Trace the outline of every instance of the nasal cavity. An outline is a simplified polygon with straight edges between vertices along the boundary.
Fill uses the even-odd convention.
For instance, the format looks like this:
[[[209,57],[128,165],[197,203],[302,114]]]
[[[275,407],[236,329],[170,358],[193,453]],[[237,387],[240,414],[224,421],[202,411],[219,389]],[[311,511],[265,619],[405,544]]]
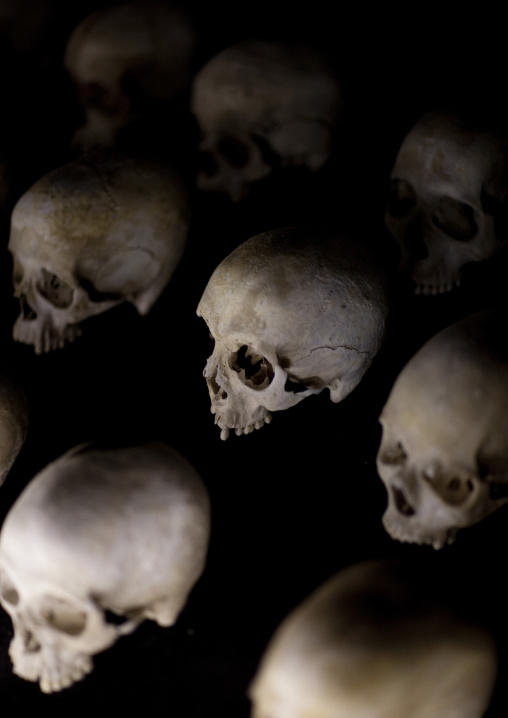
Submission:
[[[429,257],[429,252],[427,246],[423,240],[423,230],[421,226],[412,221],[406,229],[403,240],[404,241],[404,245],[413,260],[423,260]]]
[[[23,319],[29,321],[35,320],[37,317],[36,313],[31,307],[28,303],[26,298],[23,294],[20,298],[20,302],[21,312]]]
[[[396,488],[392,488],[396,507],[399,512],[400,513],[405,516],[412,516],[416,513],[412,506],[408,503],[404,494],[401,490],[395,487]]]

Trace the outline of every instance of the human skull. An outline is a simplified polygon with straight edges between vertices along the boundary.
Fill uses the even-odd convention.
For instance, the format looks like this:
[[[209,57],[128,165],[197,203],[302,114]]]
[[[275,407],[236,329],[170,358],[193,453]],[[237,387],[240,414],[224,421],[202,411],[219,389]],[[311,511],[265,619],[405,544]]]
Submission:
[[[496,678],[497,660],[494,641],[486,629],[472,618],[461,617],[448,603],[432,595],[430,579],[426,584],[402,563],[383,561],[370,561],[345,568],[327,581],[291,612],[277,629],[265,651],[249,691],[253,704],[252,718],[436,718],[481,718],[490,702]]]
[[[253,39],[243,41],[223,50],[209,60],[195,76],[191,86],[191,110],[196,119],[202,138],[199,147],[207,163],[198,175],[196,184],[200,190],[226,193],[233,202],[240,200],[249,194],[251,184],[271,175],[276,166],[299,166],[316,172],[329,160],[332,150],[332,138],[342,110],[342,99],[337,80],[324,58],[313,48]]]
[[[462,269],[467,263],[485,261],[507,244],[508,234],[506,223],[508,191],[508,137],[487,123],[459,112],[436,109],[424,115],[410,130],[401,144],[391,174],[391,193],[385,215],[387,228],[396,240],[400,250],[400,271],[414,281],[416,294],[436,294],[446,292],[460,284]]]
[[[41,178],[19,198],[13,210],[8,248],[12,254],[14,294],[21,302],[21,311],[13,330],[14,340],[33,345],[37,354],[62,347],[81,333],[80,323],[125,301],[132,303],[141,315],[146,314],[168,283],[184,251],[190,218],[189,200],[182,180],[174,170],[156,162],[99,150],[89,153],[54,170]]]
[[[196,311],[205,321],[215,341],[215,347],[204,370],[216,423],[221,429],[221,439],[227,439],[231,428],[238,435],[249,433],[271,421],[271,412],[288,408],[328,387],[332,401],[339,402],[353,390],[366,372],[383,341],[388,308],[386,274],[365,246],[345,235],[313,228],[288,227],[258,234],[240,245],[218,265],[207,284]]]
[[[145,619],[152,619],[162,626],[170,626],[175,622],[204,567],[209,537],[209,498],[203,483],[191,465],[170,447],[156,442],[120,449],[102,449],[92,446],[77,447],[51,463],[31,481],[9,511],[0,534],[0,603],[13,619],[14,635],[9,650],[15,674],[28,681],[39,681],[42,692],[59,691],[85,676],[93,667],[92,656],[114,645],[119,637],[131,632]],[[108,620],[107,610],[125,619],[124,623]]]
[[[0,376],[0,485],[4,482],[26,439],[29,423],[29,412],[28,401],[24,390],[19,383],[3,372]]]
[[[68,39],[64,56],[64,66],[77,89],[79,100],[85,115],[85,122],[75,133],[74,144],[86,151],[96,145],[107,146],[115,144],[118,130],[126,126],[149,109],[151,104],[174,100],[190,84],[196,39],[194,29],[188,16],[182,9],[170,3],[150,0],[142,2],[124,2],[94,10],[79,23]]]
[[[508,344],[506,340],[506,313],[500,310],[483,310],[443,329],[425,343],[408,362],[397,378],[381,413],[382,438],[377,457],[378,472],[387,490],[388,505],[382,522],[392,538],[402,541],[433,545],[437,550],[454,541],[458,529],[474,525],[508,501],[508,426],[506,419],[508,408]]]

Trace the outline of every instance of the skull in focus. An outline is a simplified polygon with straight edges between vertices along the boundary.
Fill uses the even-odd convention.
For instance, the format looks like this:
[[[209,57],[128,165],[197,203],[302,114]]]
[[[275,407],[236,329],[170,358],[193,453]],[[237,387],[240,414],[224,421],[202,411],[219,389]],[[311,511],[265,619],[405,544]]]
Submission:
[[[414,281],[416,294],[440,294],[451,290],[460,284],[462,268],[467,264],[486,260],[505,246],[508,239],[507,217],[508,205],[508,136],[486,121],[456,111],[436,109],[425,114],[410,130],[400,146],[391,174],[391,193],[385,215],[386,226],[395,239],[400,249],[400,272]]]
[[[29,423],[29,410],[27,397],[21,385],[11,377],[4,373],[0,377],[0,485],[4,482],[26,439]]]
[[[253,704],[252,718],[416,718],[482,718],[491,700],[497,673],[497,658],[493,637],[476,619],[459,615],[449,600],[435,597],[429,587],[434,585],[428,575],[426,583],[402,562],[370,561],[343,569],[317,589],[285,618],[272,637],[264,653],[249,691]]]
[[[19,198],[13,210],[8,248],[12,255],[14,294],[20,300],[21,310],[13,329],[14,340],[34,346],[37,355],[61,347],[81,334],[81,322],[126,301],[132,303],[142,316],[148,312],[169,281],[184,251],[190,218],[189,200],[183,181],[173,169],[151,160],[125,156],[98,149],[54,170],[41,178]]]
[[[9,511],[0,534],[0,603],[13,620],[14,634],[9,650],[15,674],[26,680],[38,681],[43,692],[59,691],[79,680],[92,670],[94,655],[112,646],[121,636],[131,632],[145,619],[152,619],[162,626],[173,625],[204,568],[209,538],[210,514],[208,494],[201,479],[186,459],[168,446],[156,442],[119,449],[101,449],[90,445],[75,448],[47,466],[30,482]],[[113,614],[121,618],[112,621]]]
[[[388,310],[386,275],[370,251],[358,241],[345,235],[314,228],[289,227],[258,234],[240,245],[218,265],[207,284],[196,311],[205,321],[215,341],[215,348],[207,363],[204,371],[216,424],[221,428],[221,439],[227,439],[231,428],[238,435],[249,433],[271,421],[271,412],[292,407],[307,397],[328,388],[333,402],[340,402],[356,387],[369,367],[383,341]]]
[[[428,340],[407,363],[395,381],[381,414],[382,438],[377,457],[378,472],[388,492],[388,504],[382,521],[390,536],[399,541],[433,545],[437,550],[454,541],[458,530],[479,522],[508,501],[508,425],[506,418],[508,407],[508,344],[505,331],[507,316],[503,310],[483,310],[447,327]]]
[[[191,109],[202,136],[199,148],[203,158],[203,169],[198,173],[197,185],[200,190],[224,193],[233,201],[239,201],[249,194],[251,185],[272,174],[277,167],[297,166],[317,172],[329,159],[332,152],[333,136],[342,111],[342,98],[337,79],[323,56],[314,48],[260,40],[246,40],[223,50],[209,60],[195,76],[191,86]]]
[[[149,110],[152,105],[165,101],[175,101],[190,83],[196,38],[194,29],[188,16],[180,7],[164,1],[149,0],[142,2],[124,2],[96,9],[78,24],[67,41],[64,58],[64,66],[76,88],[80,104],[85,116],[85,123],[75,131],[74,144],[85,151],[97,145],[108,146],[115,144],[118,131]]]

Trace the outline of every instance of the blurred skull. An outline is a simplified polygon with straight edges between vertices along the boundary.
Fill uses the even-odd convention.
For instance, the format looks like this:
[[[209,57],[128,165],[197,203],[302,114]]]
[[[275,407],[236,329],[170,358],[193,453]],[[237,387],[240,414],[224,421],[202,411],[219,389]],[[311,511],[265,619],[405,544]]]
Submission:
[[[190,218],[189,202],[183,181],[171,168],[156,162],[99,150],[92,152],[54,170],[37,181],[16,203],[11,218],[11,229],[8,247],[12,255],[14,292],[21,304],[21,311],[12,331],[16,341],[33,345],[37,354],[62,347],[81,333],[80,324],[87,318],[105,311],[125,301],[131,302],[142,316],[146,314],[168,283],[184,251]]]
[[[131,632],[145,619],[152,619],[164,627],[175,622],[204,566],[209,538],[209,499],[204,485],[192,466],[176,452],[164,444],[151,443],[120,449],[101,449],[94,447],[77,447],[50,464],[32,480],[11,508],[0,533],[0,602],[13,620],[14,636],[9,650],[16,675],[30,681],[38,681],[43,692],[59,691],[80,679],[93,669],[92,656],[110,647],[121,636]],[[108,618],[108,612],[124,618],[123,624]]]
[[[391,194],[385,216],[387,228],[397,241],[400,249],[400,270],[414,281],[416,294],[436,294],[445,292],[460,284],[462,268],[468,263],[485,260],[505,246],[508,238],[508,136],[484,120],[449,110],[434,110],[424,115],[407,134],[400,147],[391,174]]]
[[[4,482],[26,439],[29,423],[29,412],[28,399],[22,386],[6,373],[1,373],[0,378],[0,485]]]
[[[249,691],[253,704],[252,718],[437,718],[482,718],[490,702],[497,674],[497,658],[494,640],[475,618],[462,616],[448,596],[443,600],[441,582],[439,596],[434,596],[434,581],[402,563],[383,561],[373,561],[349,566],[327,581],[290,613],[278,628],[265,651]]]
[[[156,0],[124,2],[97,9],[80,22],[69,37],[65,51],[64,65],[76,87],[86,122],[75,133],[74,144],[85,150],[97,145],[106,146],[115,144],[117,132],[149,109],[154,102],[175,100],[190,83],[196,38],[191,22],[184,11],[171,3]]]
[[[432,545],[437,549],[454,540],[458,530],[478,522],[508,501],[508,343],[506,337],[507,314],[500,310],[487,310],[472,315],[440,331],[418,350],[399,374],[381,414],[382,438],[377,457],[378,472],[388,492],[388,506],[383,517],[384,527],[395,540]]]
[[[313,48],[259,40],[246,40],[223,50],[209,60],[196,75],[192,83],[191,108],[203,137],[199,146],[207,166],[198,174],[197,183],[199,190],[227,193],[232,201],[242,200],[249,192],[251,184],[269,176],[277,166],[300,166],[316,172],[329,160],[332,150],[332,139],[342,108],[342,99],[337,80],[323,57]]]
[[[231,428],[238,435],[249,433],[271,421],[271,412],[288,408],[328,387],[332,401],[339,402],[355,388],[369,367],[383,341],[388,309],[386,275],[372,254],[359,242],[347,236],[317,229],[289,227],[260,234],[243,243],[221,262],[212,275],[201,298],[197,312],[206,322],[215,341],[215,348],[206,365],[204,373],[208,385],[215,422],[221,429],[221,439],[227,439]]]

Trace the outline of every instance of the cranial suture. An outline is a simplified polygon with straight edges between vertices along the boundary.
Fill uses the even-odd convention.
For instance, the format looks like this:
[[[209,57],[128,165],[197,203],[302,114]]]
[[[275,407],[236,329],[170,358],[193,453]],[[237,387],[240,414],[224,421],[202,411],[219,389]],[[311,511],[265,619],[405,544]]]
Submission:
[[[206,322],[216,344],[204,370],[216,423],[221,428],[221,438],[226,439],[232,429],[238,435],[249,433],[271,421],[271,412],[286,409],[328,387],[332,401],[340,402],[357,386],[372,362],[384,339],[388,309],[388,290],[386,274],[374,256],[361,242],[340,232],[311,228],[286,227],[256,235],[240,245],[218,265],[210,278],[199,303],[197,312]]]

